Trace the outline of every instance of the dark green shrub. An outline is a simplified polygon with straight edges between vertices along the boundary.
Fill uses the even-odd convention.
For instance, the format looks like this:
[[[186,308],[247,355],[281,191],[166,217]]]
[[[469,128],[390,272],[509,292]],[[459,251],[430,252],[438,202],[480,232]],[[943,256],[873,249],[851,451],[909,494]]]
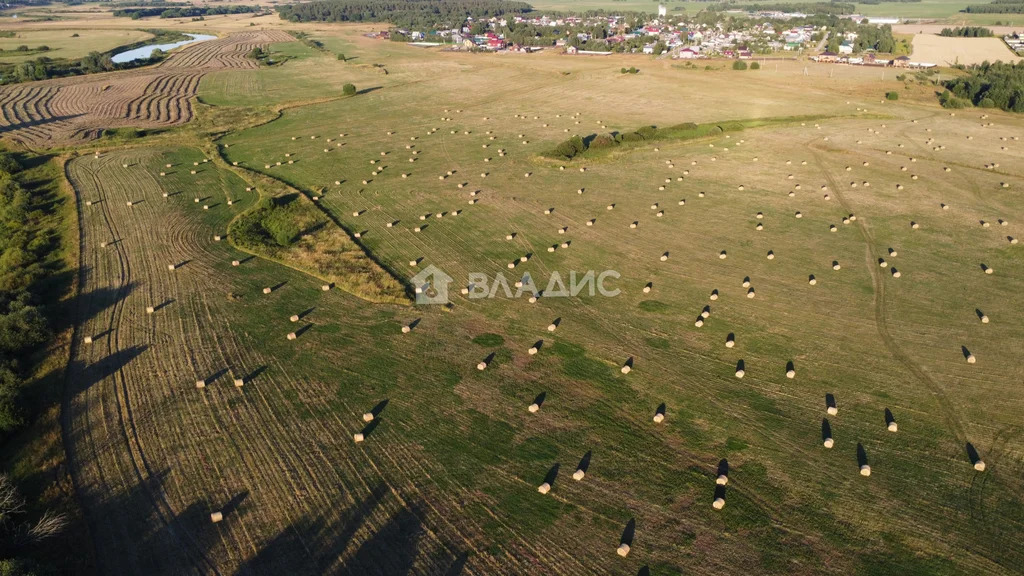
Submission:
[[[735,70],[747,70],[748,67],[745,61],[737,60],[732,65],[732,69]]]
[[[609,134],[601,134],[594,137],[589,144],[588,149],[597,149],[610,147],[615,145],[615,139]]]
[[[899,93],[895,91],[888,91],[885,95],[887,100],[894,101],[898,100],[899,98]]]
[[[759,63],[757,62],[753,62],[752,64],[751,62],[750,69],[753,70],[759,70],[761,67]]]
[[[640,128],[638,128],[635,132],[642,137],[641,138],[646,140],[653,139],[657,134],[657,128],[654,126],[645,126]]]
[[[982,108],[995,108],[995,102],[990,98],[986,97],[979,101],[978,106]]]
[[[343,86],[343,94],[346,96],[350,96],[355,95],[357,91],[355,85],[348,83]]]

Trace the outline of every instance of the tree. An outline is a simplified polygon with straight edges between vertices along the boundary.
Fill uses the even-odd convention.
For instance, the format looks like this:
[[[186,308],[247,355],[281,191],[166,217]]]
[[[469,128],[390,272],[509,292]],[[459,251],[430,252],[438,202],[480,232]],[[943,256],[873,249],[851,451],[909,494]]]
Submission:
[[[346,96],[351,96],[357,93],[356,87],[352,83],[348,83],[343,86],[343,94]]]

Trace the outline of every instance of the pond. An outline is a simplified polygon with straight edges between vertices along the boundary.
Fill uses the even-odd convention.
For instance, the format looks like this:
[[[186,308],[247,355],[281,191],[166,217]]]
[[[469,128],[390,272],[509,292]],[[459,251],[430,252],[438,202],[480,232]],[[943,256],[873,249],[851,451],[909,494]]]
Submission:
[[[216,36],[200,34],[195,34],[185,33],[191,39],[181,41],[174,43],[151,45],[141,47],[114,55],[111,60],[115,63],[123,63],[135,60],[149,58],[154,50],[168,51],[186,45],[217,38]]]

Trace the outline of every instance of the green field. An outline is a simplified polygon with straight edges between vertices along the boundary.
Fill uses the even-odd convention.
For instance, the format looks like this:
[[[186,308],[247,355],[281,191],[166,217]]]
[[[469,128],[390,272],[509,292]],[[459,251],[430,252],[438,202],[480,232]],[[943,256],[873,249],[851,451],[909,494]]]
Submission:
[[[760,70],[733,71],[726,60],[693,66],[639,57],[447,53],[365,38],[369,26],[303,26],[324,52],[295,41],[270,45],[281,65],[210,72],[199,81],[195,123],[131,140],[102,140],[82,147],[67,168],[81,220],[82,274],[64,415],[68,462],[96,550],[99,573],[174,573],[499,575],[724,574],[1016,574],[1024,564],[1021,293],[1024,288],[1020,196],[1023,118],[997,111],[941,109],[930,84],[896,81],[893,70],[765,61]],[[302,249],[342,237],[331,257],[341,262],[358,251],[414,293],[417,273],[431,265],[451,276],[450,306],[379,303],[358,297],[370,278],[325,285]],[[566,138],[691,123],[702,136],[626,143],[564,161],[547,154]],[[238,249],[237,223],[272,198],[285,208],[265,220],[268,260]],[[559,297],[549,278],[613,272],[606,285],[617,293]],[[729,461],[724,509],[713,509],[720,460]],[[543,292],[533,303],[513,285],[527,274]],[[636,521],[628,557],[615,555],[629,522]],[[581,482],[571,477],[586,453],[590,463]],[[985,462],[984,472],[972,467],[968,442]],[[871,474],[862,476],[857,446],[865,450]],[[485,299],[500,274],[509,288]],[[936,4],[898,4],[899,8],[940,11]],[[836,444],[822,446],[825,417]],[[291,214],[295,238],[278,234]],[[826,395],[834,396],[839,413],[826,413]],[[886,409],[895,416],[898,432],[887,431]]]
[[[0,37],[0,62],[19,62],[41,57],[73,59],[82,57],[91,52],[106,52],[118,47],[135,43],[154,37],[150,33],[139,30],[93,30],[68,28],[70,29],[48,30],[17,31],[13,37]],[[26,52],[19,52],[17,48],[24,45],[30,49]],[[39,46],[47,46],[51,49],[47,51],[38,51]]]

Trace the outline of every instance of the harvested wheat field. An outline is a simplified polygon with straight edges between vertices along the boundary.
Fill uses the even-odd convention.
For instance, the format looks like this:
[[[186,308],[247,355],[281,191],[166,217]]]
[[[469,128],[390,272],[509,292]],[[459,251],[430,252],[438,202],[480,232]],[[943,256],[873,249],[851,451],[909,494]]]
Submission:
[[[1021,58],[1012,52],[999,37],[980,38],[943,37],[933,34],[915,34],[912,43],[913,51],[912,55],[915,61],[932,63],[942,66],[948,66],[956,64],[969,65],[985,62],[994,62],[998,60],[1005,62],[1019,62]]]
[[[34,147],[79,143],[97,138],[105,128],[124,126],[147,128],[164,127],[182,124],[193,118],[192,102],[202,77],[212,70],[253,68],[257,64],[244,56],[256,46],[264,46],[270,43],[292,40],[291,36],[279,31],[236,32],[225,37],[185,47],[155,67],[20,84],[0,88],[0,126],[5,138]]]

